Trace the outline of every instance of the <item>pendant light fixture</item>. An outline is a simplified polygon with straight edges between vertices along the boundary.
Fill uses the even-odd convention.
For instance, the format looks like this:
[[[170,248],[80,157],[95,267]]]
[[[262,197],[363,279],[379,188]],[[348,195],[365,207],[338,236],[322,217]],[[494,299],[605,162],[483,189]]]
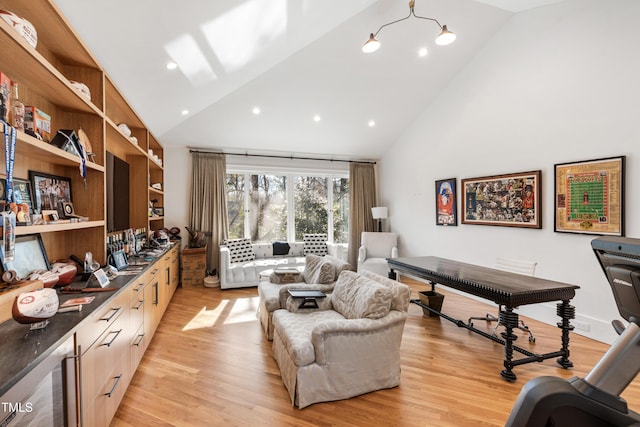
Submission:
[[[448,30],[446,25],[442,25],[435,19],[416,15],[414,11],[415,0],[409,0],[409,7],[410,11],[407,17],[382,25],[375,33],[371,33],[369,39],[362,48],[363,53],[370,53],[379,49],[381,43],[375,38],[384,27],[403,21],[411,17],[412,15],[416,18],[429,20],[435,22],[440,28],[440,32],[435,41],[439,45],[447,45],[451,43],[456,39],[456,35],[452,32]]]

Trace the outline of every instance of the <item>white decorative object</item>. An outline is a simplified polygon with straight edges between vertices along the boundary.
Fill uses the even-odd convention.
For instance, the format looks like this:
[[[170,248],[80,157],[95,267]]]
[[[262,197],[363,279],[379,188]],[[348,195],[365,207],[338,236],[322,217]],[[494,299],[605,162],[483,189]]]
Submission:
[[[0,10],[0,17],[6,22],[23,38],[35,49],[37,45],[37,32],[34,26],[27,20],[18,16],[12,12],[5,10]]]
[[[90,101],[91,101],[91,93],[88,87],[88,86],[83,83],[71,80],[70,79],[70,84],[76,89],[86,98]]]
[[[120,124],[118,124],[118,128],[126,137],[130,137],[131,135],[131,131],[129,127],[126,124],[122,123]]]

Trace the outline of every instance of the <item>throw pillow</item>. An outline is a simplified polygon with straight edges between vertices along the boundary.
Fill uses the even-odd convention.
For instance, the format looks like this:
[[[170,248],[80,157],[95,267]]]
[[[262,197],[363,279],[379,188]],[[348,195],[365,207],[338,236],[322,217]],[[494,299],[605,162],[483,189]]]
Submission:
[[[305,267],[303,273],[305,283],[324,284],[332,283],[335,279],[336,273],[335,266],[328,260],[323,257],[312,254],[308,254],[305,259]]]
[[[365,318],[376,319],[384,317],[389,313],[391,305],[392,295],[391,291],[383,285],[368,278],[351,271],[343,271],[338,278],[331,299],[334,310],[342,314],[345,318],[352,319]]]
[[[251,240],[246,238],[244,239],[231,239],[225,240],[224,245],[229,248],[230,255],[230,259],[231,263],[251,261],[255,259],[255,254],[252,247]]]
[[[290,245],[286,242],[279,242],[275,241],[277,242],[273,242],[273,254],[274,256],[281,255],[288,255],[290,249]]]
[[[326,255],[325,258],[331,262],[335,267],[336,271],[336,278],[339,276],[342,271],[347,270],[353,271],[354,270],[350,263],[347,262],[337,258],[330,255]]]
[[[303,251],[304,255],[311,254],[321,255],[325,255],[328,253],[327,246],[327,233],[320,233],[316,234],[303,234],[303,241],[304,247]]]
[[[411,287],[373,272],[365,270],[361,270],[360,274],[381,284],[387,287],[391,290],[392,296],[391,309],[407,312],[410,302],[411,292]]]

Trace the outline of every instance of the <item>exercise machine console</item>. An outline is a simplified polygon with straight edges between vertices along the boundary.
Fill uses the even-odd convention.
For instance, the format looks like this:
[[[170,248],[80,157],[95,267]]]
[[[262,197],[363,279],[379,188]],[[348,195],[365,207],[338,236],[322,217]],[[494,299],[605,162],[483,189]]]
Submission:
[[[628,409],[626,401],[619,396],[634,379],[640,371],[640,239],[607,236],[594,239],[590,244],[611,287],[620,315],[629,323],[625,326],[619,319],[611,322],[619,336],[606,353],[584,379],[575,377],[568,380],[549,376],[538,377],[525,384],[505,425],[507,427],[570,426],[590,427],[595,426],[640,426],[640,415]]]

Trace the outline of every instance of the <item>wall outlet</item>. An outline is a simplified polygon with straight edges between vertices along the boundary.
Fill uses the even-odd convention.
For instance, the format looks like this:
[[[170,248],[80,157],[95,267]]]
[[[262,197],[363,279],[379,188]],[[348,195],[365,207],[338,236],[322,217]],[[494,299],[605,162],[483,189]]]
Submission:
[[[590,331],[590,324],[588,323],[576,320],[574,320],[571,322],[575,329],[576,329],[584,331]]]

